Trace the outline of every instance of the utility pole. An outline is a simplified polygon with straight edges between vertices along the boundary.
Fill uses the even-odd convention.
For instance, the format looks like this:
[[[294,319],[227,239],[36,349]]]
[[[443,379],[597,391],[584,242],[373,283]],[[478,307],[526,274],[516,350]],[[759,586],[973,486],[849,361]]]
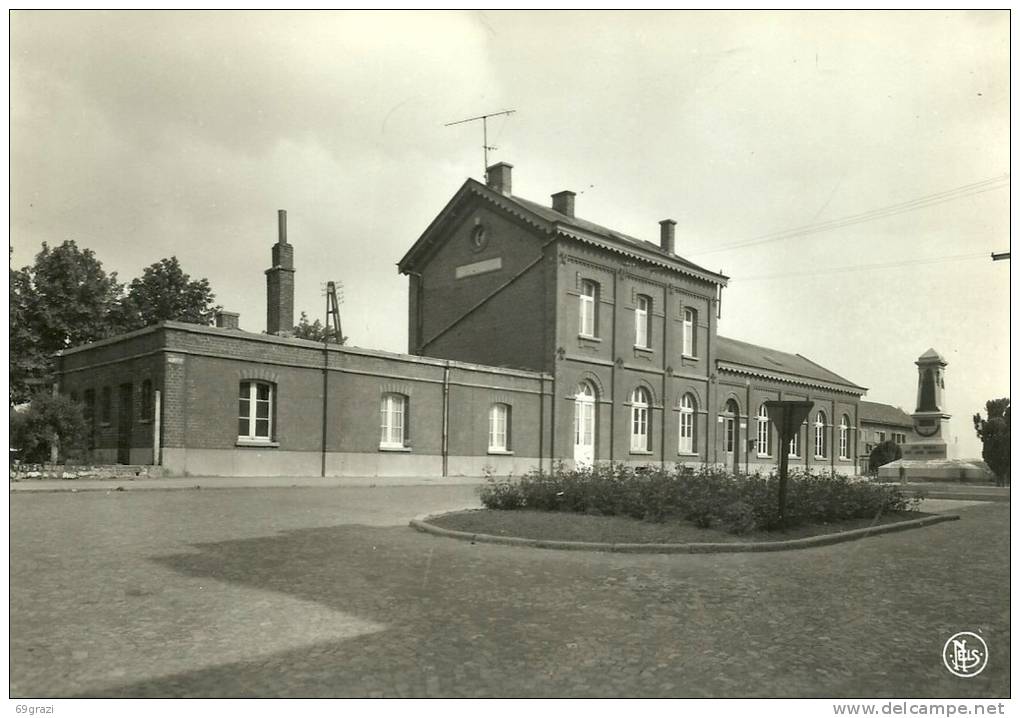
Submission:
[[[323,377],[322,400],[321,466],[321,476],[325,478],[327,469],[328,414],[329,370],[329,343],[331,327],[338,344],[343,342],[340,326],[340,319],[337,295],[337,283],[331,280],[326,283],[326,320],[323,335]]]
[[[445,124],[446,127],[474,121],[481,120],[483,125],[483,152],[484,158],[483,177],[487,182],[487,170],[489,166],[488,154],[489,150],[499,149],[497,147],[488,145],[487,132],[487,118],[504,115],[507,116],[516,112],[516,110],[511,109],[465,119]]]

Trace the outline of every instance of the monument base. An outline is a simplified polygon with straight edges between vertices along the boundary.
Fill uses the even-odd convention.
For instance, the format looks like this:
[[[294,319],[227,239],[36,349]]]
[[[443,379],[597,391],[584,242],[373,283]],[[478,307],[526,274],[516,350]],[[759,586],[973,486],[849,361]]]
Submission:
[[[940,439],[926,441],[924,440],[911,442],[901,446],[902,454],[902,459],[915,461],[938,460],[943,460],[947,459],[947,445],[945,441]]]
[[[994,475],[980,464],[962,460],[941,459],[921,460],[912,460],[904,458],[879,467],[878,476],[880,480],[916,482],[923,481],[994,481]]]

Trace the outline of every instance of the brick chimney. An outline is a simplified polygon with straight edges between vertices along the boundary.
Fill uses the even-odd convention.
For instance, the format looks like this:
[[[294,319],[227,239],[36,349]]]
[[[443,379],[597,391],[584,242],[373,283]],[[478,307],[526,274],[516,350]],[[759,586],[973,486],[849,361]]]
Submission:
[[[575,193],[571,191],[565,190],[552,195],[552,209],[569,217],[574,217],[575,199]]]
[[[675,254],[675,231],[676,221],[671,219],[660,220],[660,248],[665,252],[671,254]]]
[[[278,210],[279,241],[272,247],[272,267],[265,272],[267,280],[267,333],[278,335],[291,334],[294,324],[294,280],[293,247],[287,243],[286,210]]]
[[[235,312],[231,312],[223,310],[220,310],[215,313],[215,326],[219,328],[232,329],[239,329],[239,314]]]
[[[511,174],[513,165],[504,162],[500,162],[487,168],[486,173],[486,183],[488,187],[506,196],[511,196]]]

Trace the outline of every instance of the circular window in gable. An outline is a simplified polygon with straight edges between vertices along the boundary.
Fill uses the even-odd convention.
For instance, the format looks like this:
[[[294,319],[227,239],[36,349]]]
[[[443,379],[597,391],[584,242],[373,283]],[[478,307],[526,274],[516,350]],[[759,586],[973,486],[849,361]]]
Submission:
[[[488,239],[488,229],[483,225],[476,225],[471,233],[471,242],[472,246],[475,251],[480,251],[487,245]]]

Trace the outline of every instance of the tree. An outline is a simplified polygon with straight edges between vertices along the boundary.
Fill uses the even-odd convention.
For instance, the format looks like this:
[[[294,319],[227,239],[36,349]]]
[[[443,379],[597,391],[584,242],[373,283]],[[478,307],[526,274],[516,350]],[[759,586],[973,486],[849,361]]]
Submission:
[[[177,258],[173,256],[161,260],[145,268],[142,276],[131,281],[127,294],[116,313],[120,315],[118,322],[127,331],[141,328],[169,320],[195,324],[208,325],[212,323],[216,311],[221,308],[213,304],[215,297],[211,290],[207,279],[192,280],[182,269]]]
[[[879,467],[902,458],[902,451],[899,445],[893,441],[885,441],[875,446],[869,457],[869,466],[872,473],[876,472]]]
[[[985,406],[988,419],[982,419],[980,412],[973,416],[975,430],[983,445],[982,458],[995,475],[997,485],[1001,486],[1010,482],[1010,399],[1006,397],[987,401]]]
[[[87,435],[87,426],[81,405],[64,396],[40,392],[33,396],[27,411],[10,411],[10,431],[11,447],[17,450],[19,459],[24,462],[39,463],[55,459],[59,460],[77,456],[85,446]]]
[[[297,325],[294,329],[293,333],[295,337],[324,343],[330,343],[342,345],[346,343],[348,337],[337,338],[335,330],[331,327],[326,327],[317,319],[312,323],[309,322],[306,312],[302,311]]]
[[[110,324],[110,313],[121,297],[123,287],[117,281],[116,273],[107,274],[91,250],[78,248],[74,241],[67,241],[52,249],[44,242],[33,265],[11,273],[10,300],[11,338],[10,358],[11,388],[10,401],[17,402],[26,400],[33,389],[51,382],[52,355],[61,349],[98,340],[118,332],[120,327]]]

